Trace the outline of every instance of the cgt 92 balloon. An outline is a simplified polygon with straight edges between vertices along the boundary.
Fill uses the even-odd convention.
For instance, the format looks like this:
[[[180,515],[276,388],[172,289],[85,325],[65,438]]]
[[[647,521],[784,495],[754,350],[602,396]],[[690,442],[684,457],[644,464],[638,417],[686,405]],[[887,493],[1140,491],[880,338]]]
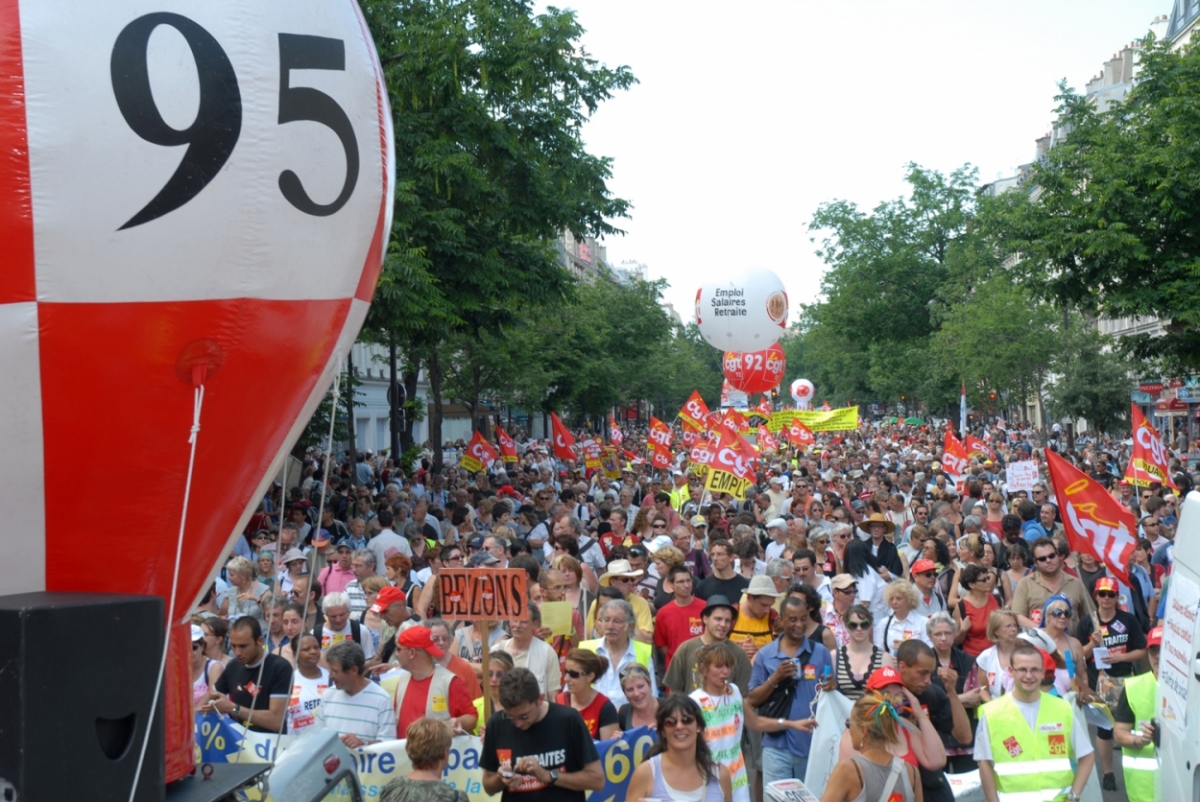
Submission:
[[[0,3],[0,354],[0,441],[5,445],[6,559],[0,566],[0,595],[47,589],[170,595],[187,474],[196,385],[205,386],[174,620],[182,622],[266,487],[272,469],[324,394],[338,359],[360,329],[375,286],[390,225],[393,172],[391,114],[375,49],[354,0],[158,1],[6,0]],[[173,636],[168,693],[168,752],[191,768],[190,717],[188,678]],[[181,744],[176,737],[180,709],[187,729]]]
[[[787,294],[779,277],[771,271],[758,269],[750,271],[734,279],[703,286],[697,291],[695,309],[697,325],[703,338],[711,345],[723,351],[747,352],[765,349],[777,340],[786,328],[788,313]]]
[[[768,348],[752,352],[726,352],[723,361],[724,376],[734,388],[748,394],[764,393],[779,385],[786,369],[786,359],[783,350],[776,342]]]

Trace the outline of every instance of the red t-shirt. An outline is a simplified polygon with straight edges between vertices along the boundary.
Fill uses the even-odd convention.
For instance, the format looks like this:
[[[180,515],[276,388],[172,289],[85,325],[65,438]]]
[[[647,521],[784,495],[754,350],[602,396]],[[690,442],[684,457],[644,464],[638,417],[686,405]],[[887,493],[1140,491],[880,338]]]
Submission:
[[[585,708],[578,710],[593,739],[598,739],[600,735],[600,728],[618,722],[615,708],[606,696],[597,692],[592,702]],[[556,700],[558,704],[571,707],[570,699],[567,691],[558,693]],[[609,707],[608,711],[603,711],[606,703]]]
[[[423,680],[411,679],[409,683],[398,713],[397,738],[405,738],[408,726],[418,719],[425,716],[430,686],[433,674]],[[475,715],[476,711],[473,702],[462,679],[456,675],[450,682],[448,703],[450,717],[455,718],[465,715]]]
[[[655,616],[654,645],[665,649],[666,662],[668,666],[679,644],[703,633],[704,627],[701,615],[706,605],[705,600],[695,597],[688,606],[682,607],[673,599],[661,608]]]

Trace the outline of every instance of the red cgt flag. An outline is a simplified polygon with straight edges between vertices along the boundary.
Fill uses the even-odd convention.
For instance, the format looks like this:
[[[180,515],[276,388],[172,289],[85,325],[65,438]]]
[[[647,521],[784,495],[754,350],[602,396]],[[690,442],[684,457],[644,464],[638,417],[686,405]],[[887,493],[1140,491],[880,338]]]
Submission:
[[[996,455],[983,441],[971,435],[967,435],[964,445],[969,456],[981,455],[991,460],[996,460]]]
[[[1133,485],[1144,487],[1157,482],[1179,492],[1170,471],[1168,458],[1160,436],[1136,405],[1131,403],[1133,431],[1133,450],[1124,478]]]
[[[624,438],[624,434],[617,425],[614,417],[610,415],[610,441],[615,444],[621,444]]]
[[[648,436],[650,443],[659,447],[669,450],[672,440],[672,433],[670,427],[662,421],[651,415]]]
[[[1077,469],[1048,448],[1045,454],[1050,477],[1072,552],[1089,552],[1099,561],[1107,565],[1112,575],[1128,586],[1133,587],[1128,574],[1128,568],[1137,540],[1137,523],[1132,513],[1109,494],[1102,485]]]
[[[655,443],[650,443],[651,457],[652,468],[665,470],[671,468],[671,453],[668,448],[659,446]]]
[[[778,450],[778,444],[765,426],[759,426],[757,433],[757,438],[759,449],[762,453],[770,452],[774,452]]]
[[[966,472],[969,459],[967,449],[948,426],[944,436],[943,453],[941,462],[944,470],[954,476],[963,476]]]
[[[496,425],[496,432],[499,443],[500,456],[503,462],[510,463],[516,463],[518,459],[517,451],[515,443],[512,439],[501,427]]]
[[[471,473],[478,471],[490,464],[499,457],[498,453],[478,431],[474,431],[473,436],[460,463],[460,467]]]
[[[568,460],[576,460],[576,455],[572,448],[575,444],[575,440],[556,414],[552,412],[551,416],[553,436],[553,448],[555,456],[561,459]]]
[[[793,445],[804,447],[812,446],[815,442],[815,436],[811,429],[801,421],[798,416],[794,416],[789,427],[789,436]]]
[[[710,413],[707,406],[697,390],[694,390],[690,397],[685,403],[678,416],[695,429],[703,429],[705,419]]]

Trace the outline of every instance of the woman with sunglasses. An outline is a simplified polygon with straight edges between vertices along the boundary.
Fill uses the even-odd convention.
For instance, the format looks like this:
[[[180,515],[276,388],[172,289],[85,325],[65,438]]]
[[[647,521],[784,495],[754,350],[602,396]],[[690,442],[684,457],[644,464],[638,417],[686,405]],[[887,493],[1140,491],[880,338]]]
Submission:
[[[1119,585],[1113,577],[1101,576],[1094,583],[1094,598],[1097,609],[1092,615],[1080,615],[1078,633],[1086,661],[1088,686],[1100,695],[1112,710],[1116,708],[1125,679],[1134,675],[1136,665],[1147,653],[1146,634],[1133,613],[1119,609]],[[1097,729],[1097,748],[1103,773],[1102,790],[1115,790],[1112,729]],[[1100,662],[1109,666],[1102,671],[1097,661],[1097,649],[1105,649],[1104,658]]]
[[[321,654],[320,644],[312,634],[305,634],[299,638],[291,693],[286,713],[288,734],[296,734],[315,723],[315,714],[320,702],[321,695],[331,686],[329,671],[319,665]]]
[[[223,671],[223,664],[205,655],[205,633],[199,624],[191,623],[192,650],[190,667],[193,691],[193,700],[195,705],[199,705],[207,696],[210,690]],[[207,712],[212,709],[196,707],[198,712]]]
[[[963,568],[958,574],[958,585],[965,593],[951,606],[958,629],[955,642],[969,655],[976,658],[991,645],[989,631],[991,614],[1001,608],[992,592],[994,574],[982,565],[971,564]]]
[[[874,671],[884,665],[896,666],[894,658],[876,646],[873,640],[873,618],[869,608],[860,604],[852,604],[844,616],[845,627],[850,640],[836,650],[834,675],[838,690],[853,702],[864,695],[867,680]]]
[[[999,493],[993,492],[987,497],[986,506],[986,512],[981,521],[984,531],[990,533],[1000,540],[1004,539],[1005,535],[1001,524],[1005,514],[1004,499]]]
[[[659,708],[659,702],[653,691],[649,671],[639,663],[631,663],[623,666],[619,673],[620,686],[627,700],[618,710],[619,731],[627,732],[637,727],[647,726],[654,730],[657,726],[657,719]]]
[[[576,648],[571,650],[566,656],[564,673],[565,690],[558,694],[555,701],[559,704],[572,707],[580,713],[593,739],[604,740],[615,737],[619,731],[617,710],[609,699],[593,687],[594,680],[608,672],[608,659],[589,650]]]
[[[487,670],[487,691],[491,699],[491,709],[493,713],[502,707],[499,700],[499,691],[500,683],[504,675],[515,666],[513,659],[507,652],[499,651],[491,651],[489,655],[489,662]],[[477,722],[474,734],[480,737],[484,737],[486,721],[483,713],[484,705],[484,699],[482,695],[473,701],[477,712]]]
[[[1056,594],[1049,597],[1043,606],[1039,627],[1054,640],[1057,652],[1063,657],[1064,666],[1056,672],[1056,685],[1062,697],[1072,689],[1083,691],[1082,684],[1077,678],[1086,676],[1087,668],[1082,645],[1068,630],[1072,615],[1072,604],[1069,598],[1061,594]]]
[[[645,759],[632,774],[626,797],[633,802],[649,800],[693,800],[697,802],[733,802],[732,781],[727,769],[715,761],[704,738],[705,726],[699,705],[689,697],[673,693],[664,700],[658,711],[656,722],[660,737],[650,749]]]

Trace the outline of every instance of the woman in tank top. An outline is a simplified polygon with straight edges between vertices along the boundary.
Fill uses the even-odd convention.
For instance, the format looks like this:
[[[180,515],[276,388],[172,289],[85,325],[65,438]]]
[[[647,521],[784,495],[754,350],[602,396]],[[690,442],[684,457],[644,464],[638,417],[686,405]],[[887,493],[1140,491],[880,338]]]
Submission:
[[[890,700],[878,692],[872,691],[855,702],[849,717],[849,734],[854,749],[858,752],[851,760],[838,762],[829,778],[821,802],[922,802],[923,798],[919,774],[915,766],[893,755],[888,749],[900,745],[900,715]]]
[[[634,772],[627,791],[628,800],[654,799],[664,802],[732,802],[731,780],[727,769],[714,761],[703,736],[704,722],[700,706],[687,696],[672,693],[659,704],[656,722],[660,737]]]
[[[194,703],[198,704],[206,697],[223,670],[223,665],[218,661],[208,658],[205,654],[205,633],[199,625],[193,623],[191,626],[192,650],[190,667],[193,686]]]
[[[873,643],[873,619],[871,613],[865,605],[855,604],[846,613],[845,622],[850,638],[848,644],[836,650],[835,676],[838,690],[853,702],[863,696],[867,680],[874,671],[884,665],[894,665],[894,657],[886,654]]]

